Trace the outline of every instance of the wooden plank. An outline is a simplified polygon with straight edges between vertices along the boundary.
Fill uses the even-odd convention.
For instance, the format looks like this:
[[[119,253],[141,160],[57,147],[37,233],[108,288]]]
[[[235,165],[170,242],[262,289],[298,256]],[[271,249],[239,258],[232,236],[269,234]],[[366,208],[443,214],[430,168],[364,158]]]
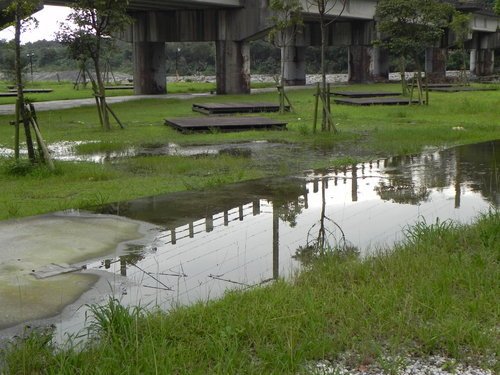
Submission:
[[[105,90],[121,90],[134,89],[134,86],[132,85],[122,85],[120,86],[105,86]]]
[[[410,103],[409,98],[399,97],[372,97],[370,98],[334,98],[335,103],[340,104],[357,105],[361,106],[376,105],[409,105]],[[412,103],[418,103],[418,100],[414,99]]]
[[[263,129],[286,130],[286,122],[260,117],[238,117],[214,116],[212,117],[190,117],[167,119],[166,118],[165,123],[177,130],[186,132],[216,130],[227,131],[237,131],[255,129]]]
[[[455,86],[451,87],[437,87],[429,88],[429,91],[438,92],[446,92],[451,93],[460,92],[481,91],[494,91],[498,90],[495,88],[482,88],[467,86]]]
[[[332,91],[331,90],[330,95],[338,96],[342,96],[354,98],[363,98],[376,97],[397,96],[402,94],[399,92],[380,92],[358,91]]]
[[[194,103],[192,107],[193,111],[209,115],[216,114],[224,114],[245,113],[268,112],[279,112],[279,105],[273,103],[267,102],[231,102],[227,103]],[[291,108],[287,105],[284,109],[288,110]]]
[[[53,89],[25,89],[24,88],[23,93],[49,93],[53,92]],[[15,89],[10,89],[9,92],[12,93],[17,93],[17,90]]]

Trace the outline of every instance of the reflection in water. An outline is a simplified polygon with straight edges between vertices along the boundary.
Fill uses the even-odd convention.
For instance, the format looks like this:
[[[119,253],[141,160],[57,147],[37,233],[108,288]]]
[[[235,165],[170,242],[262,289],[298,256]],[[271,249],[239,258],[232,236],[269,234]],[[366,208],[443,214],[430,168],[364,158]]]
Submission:
[[[86,269],[106,271],[114,296],[118,295],[125,304],[155,305],[165,309],[180,303],[185,304],[220,296],[227,288],[248,287],[281,277],[288,277],[325,247],[340,249],[346,254],[366,254],[400,239],[403,227],[424,219],[428,222],[450,219],[466,222],[490,208],[499,206],[499,141],[406,157],[396,157],[290,178],[263,179],[228,186],[212,191],[182,192],[114,204],[98,209],[99,213],[114,214],[158,225],[154,241],[147,245],[128,249],[127,255],[88,264]],[[80,327],[83,311],[72,320],[60,322],[60,331],[73,331]],[[110,292],[108,286],[94,291],[105,296]]]

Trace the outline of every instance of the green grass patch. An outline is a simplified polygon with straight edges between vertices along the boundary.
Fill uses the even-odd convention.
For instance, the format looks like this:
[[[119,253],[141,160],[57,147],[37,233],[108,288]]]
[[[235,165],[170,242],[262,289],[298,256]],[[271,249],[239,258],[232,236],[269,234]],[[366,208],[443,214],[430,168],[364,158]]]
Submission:
[[[407,230],[408,240],[394,249],[362,260],[352,254],[324,251],[300,274],[290,282],[280,281],[266,287],[258,287],[246,292],[228,292],[223,299],[175,309],[169,313],[125,308],[112,299],[105,307],[92,306],[94,319],[90,326],[94,338],[81,347],[71,347],[54,351],[50,333],[30,335],[26,341],[19,341],[1,353],[8,373],[164,373],[187,374],[306,374],[305,365],[311,361],[328,360],[334,362],[345,355],[353,369],[369,362],[378,362],[397,373],[408,355],[418,357],[439,354],[456,360],[499,371],[498,363],[487,360],[498,354],[499,284],[498,255],[500,251],[500,213],[492,212],[480,217],[473,225],[461,225],[447,222],[432,224],[421,223]]]

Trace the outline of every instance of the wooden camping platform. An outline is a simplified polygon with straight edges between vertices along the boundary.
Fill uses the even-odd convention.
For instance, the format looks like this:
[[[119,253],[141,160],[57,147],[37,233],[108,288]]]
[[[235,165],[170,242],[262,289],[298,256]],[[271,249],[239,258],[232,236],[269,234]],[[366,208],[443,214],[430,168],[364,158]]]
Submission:
[[[15,97],[17,96],[17,92],[0,92],[0,97]]]
[[[343,104],[363,106],[374,105],[409,105],[411,101],[407,98],[401,97],[370,97],[368,98],[333,98],[334,102],[338,104]],[[418,103],[418,100],[413,99],[412,103]]]
[[[330,95],[339,96],[341,96],[353,98],[363,98],[376,97],[397,96],[401,94],[400,92],[382,92],[354,91],[332,91],[331,90]]]
[[[467,86],[451,86],[449,87],[429,87],[429,91],[438,92],[445,92],[452,93],[459,92],[480,91],[494,91],[498,89],[494,88],[488,88],[486,87],[482,88]]]
[[[279,105],[273,103],[265,102],[249,102],[237,103],[233,102],[234,103],[195,103],[191,106],[193,111],[198,112],[209,115],[224,114],[245,113],[268,112],[279,112]],[[289,106],[286,106],[285,109],[290,110]]]
[[[180,118],[166,119],[165,123],[177,130],[184,132],[189,132],[215,130],[215,129],[223,131],[238,131],[254,129],[265,129],[286,130],[287,122],[279,121],[261,117],[214,117],[192,117]]]

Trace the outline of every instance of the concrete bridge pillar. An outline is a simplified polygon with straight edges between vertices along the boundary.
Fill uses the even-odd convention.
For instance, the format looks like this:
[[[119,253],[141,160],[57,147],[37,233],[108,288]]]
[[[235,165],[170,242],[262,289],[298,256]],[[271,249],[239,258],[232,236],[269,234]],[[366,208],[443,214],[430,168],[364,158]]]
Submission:
[[[376,82],[383,81],[387,81],[389,78],[389,50],[378,47],[373,47],[371,57],[372,61],[371,62],[371,71],[372,79]]]
[[[134,42],[134,91],[137,95],[160,94],[166,93],[166,63],[165,42]]]
[[[306,84],[306,71],[305,55],[306,47],[292,46],[287,46],[281,48],[281,57],[284,70],[284,84],[287,86],[297,86]]]
[[[375,27],[373,22],[359,22],[353,21],[351,24],[351,41],[348,53],[348,78],[349,82],[358,83],[378,81],[388,79],[389,71],[389,56],[387,50],[375,47],[371,44],[374,39]]]
[[[434,82],[443,82],[446,78],[447,52],[447,48],[427,48],[425,54],[425,71],[429,81]]]
[[[216,43],[216,76],[217,94],[243,94],[250,93],[250,49],[248,43],[228,40],[218,40]]]
[[[494,74],[494,70],[495,52],[493,49],[472,49],[470,53],[470,68],[471,74],[478,76],[485,76]]]

